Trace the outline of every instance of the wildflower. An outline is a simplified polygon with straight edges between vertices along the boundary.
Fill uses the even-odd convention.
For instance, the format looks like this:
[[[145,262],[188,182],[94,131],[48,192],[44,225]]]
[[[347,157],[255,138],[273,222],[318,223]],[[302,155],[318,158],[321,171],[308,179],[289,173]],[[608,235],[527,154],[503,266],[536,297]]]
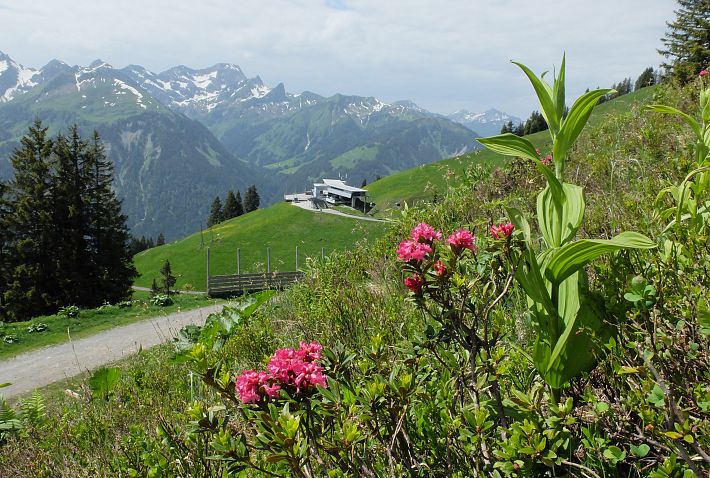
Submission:
[[[412,229],[411,234],[412,239],[417,242],[431,244],[434,240],[442,238],[442,233],[436,230],[431,226],[425,223],[421,223]]]
[[[414,276],[405,278],[404,281],[405,286],[411,290],[415,295],[419,296],[422,294],[422,290],[424,283],[423,279],[417,274],[414,274]]]
[[[262,397],[261,391],[262,387],[269,386],[268,392],[266,389],[265,391],[271,398],[274,392],[273,387],[268,385],[268,382],[271,377],[267,373],[254,370],[249,370],[243,372],[236,380],[236,389],[239,394],[240,400],[245,403],[254,403],[259,401]]]
[[[706,69],[705,69],[701,71],[700,71],[699,75],[700,77],[704,77],[710,74],[710,68]]]
[[[432,252],[432,249],[430,245],[412,240],[402,241],[399,246],[397,253],[400,259],[406,262],[423,261],[427,254]]]
[[[438,260],[433,266],[437,276],[442,277],[445,275],[447,271],[446,268],[441,260]]]
[[[313,362],[319,360],[321,356],[322,345],[315,341],[308,343],[301,341],[299,344],[299,348],[296,354],[300,357],[306,362]]]
[[[478,249],[474,243],[476,239],[472,233],[464,229],[459,229],[448,237],[447,241],[454,253],[457,254],[461,253],[464,249],[468,249],[474,252]]]
[[[553,156],[550,154],[541,159],[541,163],[546,166],[548,166],[552,165],[553,161]]]
[[[296,394],[305,389],[314,389],[316,385],[327,386],[323,368],[315,362],[320,359],[320,354],[322,347],[319,343],[315,342],[309,343],[301,342],[297,351],[291,348],[281,349],[277,350],[271,359],[267,367],[273,378],[279,381],[282,386],[291,387],[295,388]]]
[[[491,226],[490,231],[491,235],[496,239],[508,238],[512,233],[514,229],[514,225],[510,223],[500,224]]]

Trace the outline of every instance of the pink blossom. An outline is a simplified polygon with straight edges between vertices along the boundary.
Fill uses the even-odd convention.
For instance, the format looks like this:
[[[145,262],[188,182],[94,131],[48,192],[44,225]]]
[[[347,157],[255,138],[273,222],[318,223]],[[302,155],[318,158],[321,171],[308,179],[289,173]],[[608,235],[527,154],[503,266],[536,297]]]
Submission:
[[[514,229],[514,225],[511,223],[507,223],[505,224],[500,224],[491,226],[490,231],[491,235],[496,239],[508,238],[512,233]]]
[[[704,77],[710,74],[710,69],[707,69],[700,71],[699,75],[701,76],[699,77]]]
[[[254,403],[259,401],[262,398],[261,391],[262,386],[266,385],[270,377],[267,373],[261,371],[251,370],[243,372],[236,380],[236,389],[242,402],[247,403]],[[272,396],[268,390],[267,393],[271,396]]]
[[[407,240],[400,243],[397,253],[400,259],[406,262],[416,261],[418,262],[424,260],[427,254],[431,253],[432,249],[430,245],[412,240]]]
[[[447,271],[446,268],[441,260],[438,260],[433,266],[437,276],[442,277],[445,275]]]
[[[411,290],[415,295],[419,296],[422,294],[422,290],[424,283],[423,279],[417,274],[414,274],[414,276],[405,278],[404,281],[405,286]]]
[[[468,249],[474,252],[478,249],[474,243],[475,243],[476,238],[471,232],[464,229],[459,229],[448,237],[447,241],[453,251],[457,254],[461,253],[464,249]]]
[[[442,238],[442,233],[436,230],[431,226],[425,223],[421,223],[412,229],[411,234],[412,239],[417,242],[432,244],[434,240]]]
[[[299,350],[295,353],[307,362],[313,362],[321,359],[321,355],[322,345],[315,341],[308,343],[300,340],[299,346]]]
[[[550,155],[546,155],[545,157],[541,159],[542,164],[548,166],[552,165],[553,161],[553,157],[550,153]]]

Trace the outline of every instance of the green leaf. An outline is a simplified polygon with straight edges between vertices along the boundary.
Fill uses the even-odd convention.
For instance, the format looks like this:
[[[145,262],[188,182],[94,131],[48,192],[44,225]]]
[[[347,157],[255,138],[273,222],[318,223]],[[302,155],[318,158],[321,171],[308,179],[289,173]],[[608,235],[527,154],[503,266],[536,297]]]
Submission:
[[[638,446],[632,445],[630,447],[633,454],[641,458],[647,456],[650,450],[650,446],[646,444],[642,444]]]
[[[513,61],[512,63],[520,67],[529,79],[535,91],[541,106],[542,113],[547,123],[551,133],[555,136],[559,131],[559,120],[553,98],[553,90],[545,81],[538,77],[528,68],[523,64]]]
[[[626,457],[626,452],[615,446],[610,446],[604,450],[603,455],[607,460],[609,460],[612,465],[616,465],[618,462],[623,461]]]
[[[558,284],[583,267],[589,262],[599,256],[622,249],[648,249],[655,248],[656,244],[645,236],[639,233],[626,231],[609,240],[593,239],[581,240],[566,244],[556,251],[550,261],[546,270],[546,276],[554,283]]]
[[[477,138],[477,141],[493,151],[508,156],[518,156],[535,161],[539,162],[539,158],[536,150],[533,144],[527,139],[511,133],[505,133],[500,135],[483,138]]]
[[[531,232],[529,224],[522,213],[516,208],[510,207],[505,208],[509,218],[514,225],[517,230],[522,231],[525,242],[529,244],[531,240]]]
[[[654,105],[649,105],[645,108],[649,111],[665,114],[679,115],[693,130],[695,134],[698,139],[703,140],[703,135],[700,126],[694,118],[683,112],[675,108],[669,106],[657,104],[652,104]]]
[[[553,100],[555,104],[557,118],[562,119],[564,115],[565,103],[565,63],[566,55],[564,52],[559,74],[554,80],[553,85]]]
[[[560,131],[555,140],[553,147],[553,160],[556,162],[565,160],[568,151],[583,129],[586,124],[593,109],[601,97],[615,90],[610,89],[601,89],[588,92],[583,95],[576,100],[562,124]]]
[[[663,408],[665,405],[665,396],[662,390],[658,385],[654,385],[654,387],[649,395],[648,394],[647,401],[650,403],[659,408]]]
[[[94,396],[100,396],[107,400],[118,382],[121,374],[121,370],[112,366],[111,368],[100,368],[93,374],[89,381],[90,387]]]
[[[544,238],[550,247],[559,247],[574,237],[583,219],[585,208],[585,203],[582,188],[576,185],[566,183],[562,185],[564,193],[559,209],[555,203],[552,190],[548,186],[537,196],[537,212],[540,228]]]

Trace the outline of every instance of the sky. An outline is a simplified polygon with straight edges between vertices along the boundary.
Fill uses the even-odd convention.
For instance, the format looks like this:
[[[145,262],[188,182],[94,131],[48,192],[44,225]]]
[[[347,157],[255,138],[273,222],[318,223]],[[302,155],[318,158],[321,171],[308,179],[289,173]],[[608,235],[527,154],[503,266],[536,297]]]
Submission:
[[[386,102],[408,99],[433,112],[447,114],[462,108],[477,113],[493,107],[525,119],[538,105],[533,91],[523,74],[510,60],[522,62],[538,73],[558,67],[566,51],[568,104],[587,88],[608,87],[629,76],[634,80],[647,66],[657,67],[664,59],[656,52],[678,5],[674,0],[288,0],[208,0],[187,2],[176,0],[0,0],[0,50],[25,66],[39,68],[54,58],[84,67],[99,58],[118,68],[136,63],[156,72],[181,64],[196,69],[219,63],[237,63],[248,77],[259,75],[269,87],[283,82],[289,92],[311,91],[327,96],[337,93],[376,97]]]

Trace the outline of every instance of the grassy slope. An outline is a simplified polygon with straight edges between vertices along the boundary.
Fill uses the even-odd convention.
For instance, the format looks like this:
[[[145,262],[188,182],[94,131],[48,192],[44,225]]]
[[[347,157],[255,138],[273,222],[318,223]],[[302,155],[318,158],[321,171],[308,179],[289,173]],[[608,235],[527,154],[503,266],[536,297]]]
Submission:
[[[485,149],[477,152],[428,164],[390,175],[367,186],[371,200],[377,204],[377,211],[383,211],[394,206],[397,202],[410,204],[425,199],[431,199],[435,191],[440,195],[446,191],[449,185],[458,183],[468,168],[475,164],[487,164],[502,165],[508,160],[504,157]],[[655,87],[650,87],[623,96],[600,105],[596,107],[590,120],[590,125],[598,124],[605,116],[618,114],[627,110],[632,103],[648,103],[652,98]],[[544,152],[549,152],[551,143],[548,131],[542,131],[525,137]]]
[[[238,247],[241,252],[241,271],[245,273],[266,271],[266,247],[271,248],[271,271],[290,271],[295,269],[295,248],[299,246],[299,267],[305,264],[306,256],[319,257],[323,247],[326,254],[333,250],[343,250],[364,237],[373,238],[383,233],[387,225],[380,223],[361,221],[320,213],[312,213],[283,202],[222,223],[201,234],[197,233],[175,242],[139,253],[133,259],[140,276],[135,285],[149,287],[154,277],[160,282],[160,269],[165,259],[170,261],[173,273],[178,279],[176,287],[180,288],[189,283],[197,290],[205,290],[206,266],[206,248],[210,247],[212,275],[236,273],[236,252]]]

